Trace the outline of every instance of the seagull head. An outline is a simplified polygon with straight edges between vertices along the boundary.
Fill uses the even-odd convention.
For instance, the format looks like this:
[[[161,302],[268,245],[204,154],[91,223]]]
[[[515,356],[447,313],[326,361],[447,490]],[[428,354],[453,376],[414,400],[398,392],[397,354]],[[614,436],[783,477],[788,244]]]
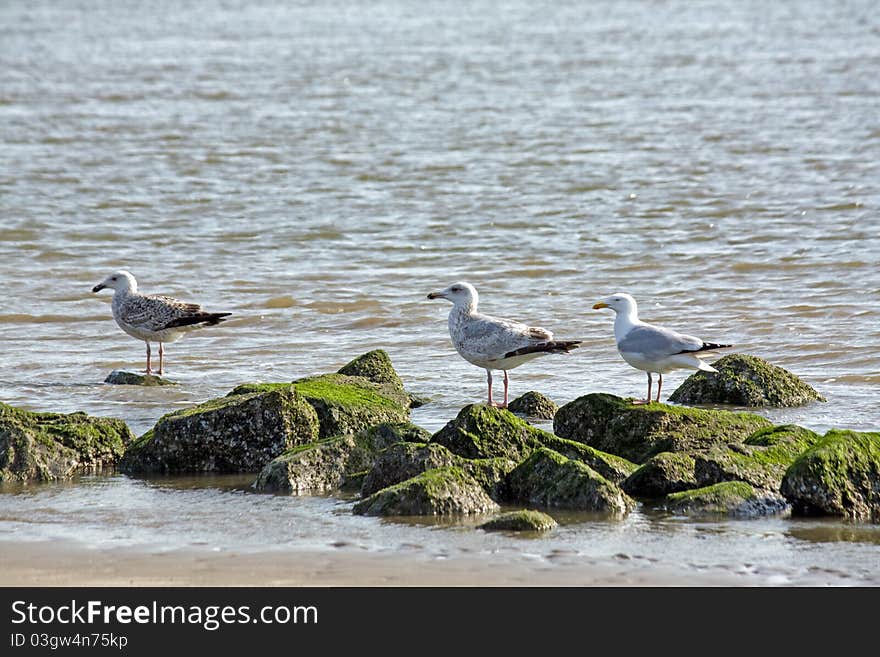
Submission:
[[[432,292],[427,295],[428,299],[444,298],[451,302],[456,306],[463,306],[475,309],[478,301],[478,294],[476,289],[470,284],[466,282],[456,282],[440,292]]]
[[[118,291],[124,290],[130,292],[135,292],[137,289],[137,283],[133,275],[129,271],[121,270],[110,275],[101,282],[92,288],[92,292],[96,293],[103,289],[108,288]]]
[[[631,295],[624,293],[617,293],[599,301],[592,306],[594,310],[609,308],[619,314],[628,315],[637,315],[637,305],[635,300]]]

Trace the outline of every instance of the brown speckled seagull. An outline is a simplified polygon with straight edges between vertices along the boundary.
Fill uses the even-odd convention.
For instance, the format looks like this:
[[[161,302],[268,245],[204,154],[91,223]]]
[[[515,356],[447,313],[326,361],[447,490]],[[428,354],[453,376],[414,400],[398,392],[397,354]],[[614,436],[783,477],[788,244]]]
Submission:
[[[152,373],[151,364],[151,342],[159,342],[159,375],[164,374],[164,344],[176,341],[188,331],[204,326],[216,325],[232,313],[210,313],[203,311],[200,305],[189,303],[168,296],[145,295],[138,292],[136,279],[130,272],[122,270],[114,273],[93,288],[91,292],[96,293],[105,288],[113,289],[112,311],[115,321],[124,332],[146,343],[146,374]]]
[[[486,370],[488,386],[488,405],[507,408],[509,382],[508,371],[538,357],[551,353],[566,353],[580,345],[581,341],[555,341],[551,332],[543,328],[529,326],[516,321],[486,315],[478,312],[478,292],[472,285],[466,282],[457,282],[441,291],[428,294],[428,299],[442,298],[454,303],[448,318],[449,333],[456,351],[467,361]],[[492,370],[502,370],[504,374],[504,400],[500,405],[492,400]]]

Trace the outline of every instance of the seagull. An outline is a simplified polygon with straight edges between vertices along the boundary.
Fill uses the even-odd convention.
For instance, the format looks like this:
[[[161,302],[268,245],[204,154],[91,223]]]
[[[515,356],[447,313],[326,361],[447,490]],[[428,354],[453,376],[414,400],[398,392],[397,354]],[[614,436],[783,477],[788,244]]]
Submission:
[[[146,343],[146,374],[152,374],[150,342],[159,342],[159,365],[158,374],[162,376],[164,368],[164,343],[176,341],[187,332],[196,328],[218,324],[232,313],[210,313],[203,311],[200,305],[189,303],[167,296],[144,295],[138,292],[136,279],[130,272],[122,270],[114,273],[92,288],[92,292],[96,293],[105,288],[113,289],[112,311],[115,321],[124,332]]]
[[[618,350],[623,359],[631,366],[647,373],[648,381],[648,398],[634,403],[651,403],[652,373],[657,373],[659,377],[656,399],[659,403],[664,373],[677,369],[691,369],[713,372],[719,371],[704,362],[697,354],[731,347],[732,345],[705,342],[699,338],[649,324],[639,320],[636,301],[631,295],[624,293],[617,293],[598,302],[592,306],[594,310],[610,308],[616,313],[614,329]]]
[[[443,298],[453,303],[448,319],[450,337],[459,355],[469,362],[486,370],[488,385],[488,405],[505,408],[508,404],[509,370],[537,357],[550,353],[566,353],[580,345],[582,341],[554,341],[552,333],[544,328],[528,326],[512,320],[493,317],[478,312],[478,292],[472,285],[466,282],[456,282],[440,292],[432,292],[427,295],[428,299]],[[502,370],[504,374],[504,400],[502,404],[494,403],[492,396],[492,370]]]

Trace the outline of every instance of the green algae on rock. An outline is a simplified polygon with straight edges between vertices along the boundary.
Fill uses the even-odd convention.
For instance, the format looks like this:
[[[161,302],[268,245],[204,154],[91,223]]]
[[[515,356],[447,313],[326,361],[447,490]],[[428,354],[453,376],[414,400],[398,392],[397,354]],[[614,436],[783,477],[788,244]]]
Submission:
[[[509,403],[508,410],[512,413],[526,417],[552,420],[558,410],[558,405],[548,398],[540,393],[535,391],[529,391]]]
[[[170,386],[177,385],[177,383],[154,374],[145,374],[130,372],[119,370],[114,370],[105,378],[104,383],[108,384],[121,385],[160,386]]]
[[[298,494],[308,493],[313,494],[335,491],[343,487],[352,476],[369,468],[372,463],[372,455],[370,451],[359,444],[354,435],[347,435],[328,439],[292,448],[269,462],[261,471],[254,485],[257,490]]]
[[[695,461],[691,455],[684,453],[662,452],[650,458],[628,477],[622,484],[622,489],[630,495],[642,497],[660,497],[673,493],[695,488],[699,486],[695,473]]]
[[[442,445],[433,443],[400,442],[388,447],[377,455],[374,463],[364,479],[361,494],[367,497],[380,490],[411,478],[428,470],[457,464],[464,459],[454,454]]]
[[[635,506],[635,502],[617,486],[603,477],[584,463],[566,457],[543,446],[536,450],[510,473],[507,479],[508,500],[525,502],[541,506],[625,514]]]
[[[781,425],[757,431],[743,442],[713,447],[706,451],[693,454],[695,476],[701,487],[724,481],[743,481],[759,489],[778,492],[785,472],[798,456],[820,441],[819,435],[807,429],[793,425]]]
[[[880,432],[859,432],[843,430],[831,430],[810,449],[798,457],[788,469],[782,481],[781,492],[791,504],[795,513],[806,515],[830,515],[843,516],[854,519],[880,522]]]
[[[81,412],[66,414],[43,412],[31,412],[0,403],[0,481],[50,481],[68,478],[78,473],[99,471],[107,467],[115,466],[125,449],[125,445],[134,440],[134,436],[124,422],[118,419],[93,417]]]
[[[529,424],[509,411],[482,404],[472,404],[463,408],[457,416],[432,437],[431,442],[443,445],[456,454],[471,459],[500,457],[520,461],[535,449],[541,445],[540,436],[545,433]]]
[[[615,484],[619,484],[640,467],[636,464],[616,455],[600,451],[583,443],[559,437],[547,432],[542,432],[537,436],[541,444],[569,458],[583,462],[604,477]]]
[[[561,407],[554,419],[554,431],[558,436],[583,443],[637,463],[642,463],[652,456],[661,452],[688,451],[731,442],[740,442],[759,429],[772,426],[768,420],[756,414],[686,408],[656,403],[637,405],[628,400],[605,393],[593,393],[581,397]]]
[[[719,372],[696,372],[686,379],[668,398],[672,402],[688,404],[726,404],[751,407],[790,407],[799,406],[815,401],[825,401],[824,397],[797,376],[758,357],[742,354],[728,354],[712,364]]]
[[[362,515],[392,516],[423,515],[461,515],[485,513],[497,510],[498,506],[486,493],[480,484],[460,468],[453,466],[447,466],[439,468],[432,469],[400,483],[383,489],[357,503],[354,507],[354,513]]]
[[[701,488],[669,494],[665,501],[665,508],[670,511],[690,515],[720,515],[742,517],[751,517],[780,514],[788,510],[788,506],[784,499],[777,494],[757,490],[745,482],[737,481],[728,481]]]
[[[520,510],[502,514],[477,527],[486,531],[531,532],[537,533],[549,531],[559,525],[549,514],[534,510]]]
[[[382,423],[352,435],[338,436],[295,447],[276,457],[262,469],[254,485],[257,490],[301,494],[312,494],[329,492],[340,489],[350,489],[359,490],[374,467],[377,456],[393,446],[415,444],[406,441],[417,440],[426,440],[430,435],[427,431],[409,423]]]
[[[314,410],[291,384],[220,398],[163,416],[152,429],[128,447],[119,467],[124,471],[132,473],[155,472],[257,472],[279,454],[295,446],[316,441],[319,436],[318,418]]]

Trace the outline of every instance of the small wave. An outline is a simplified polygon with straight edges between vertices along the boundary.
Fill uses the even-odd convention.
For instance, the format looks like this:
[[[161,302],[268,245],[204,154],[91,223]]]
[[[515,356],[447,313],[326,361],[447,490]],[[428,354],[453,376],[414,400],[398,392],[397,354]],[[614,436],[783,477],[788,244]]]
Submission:
[[[0,315],[0,323],[17,323],[21,324],[38,323],[61,323],[102,321],[105,317],[87,316],[55,315],[56,314],[38,315],[34,315],[19,313],[8,314]]]

